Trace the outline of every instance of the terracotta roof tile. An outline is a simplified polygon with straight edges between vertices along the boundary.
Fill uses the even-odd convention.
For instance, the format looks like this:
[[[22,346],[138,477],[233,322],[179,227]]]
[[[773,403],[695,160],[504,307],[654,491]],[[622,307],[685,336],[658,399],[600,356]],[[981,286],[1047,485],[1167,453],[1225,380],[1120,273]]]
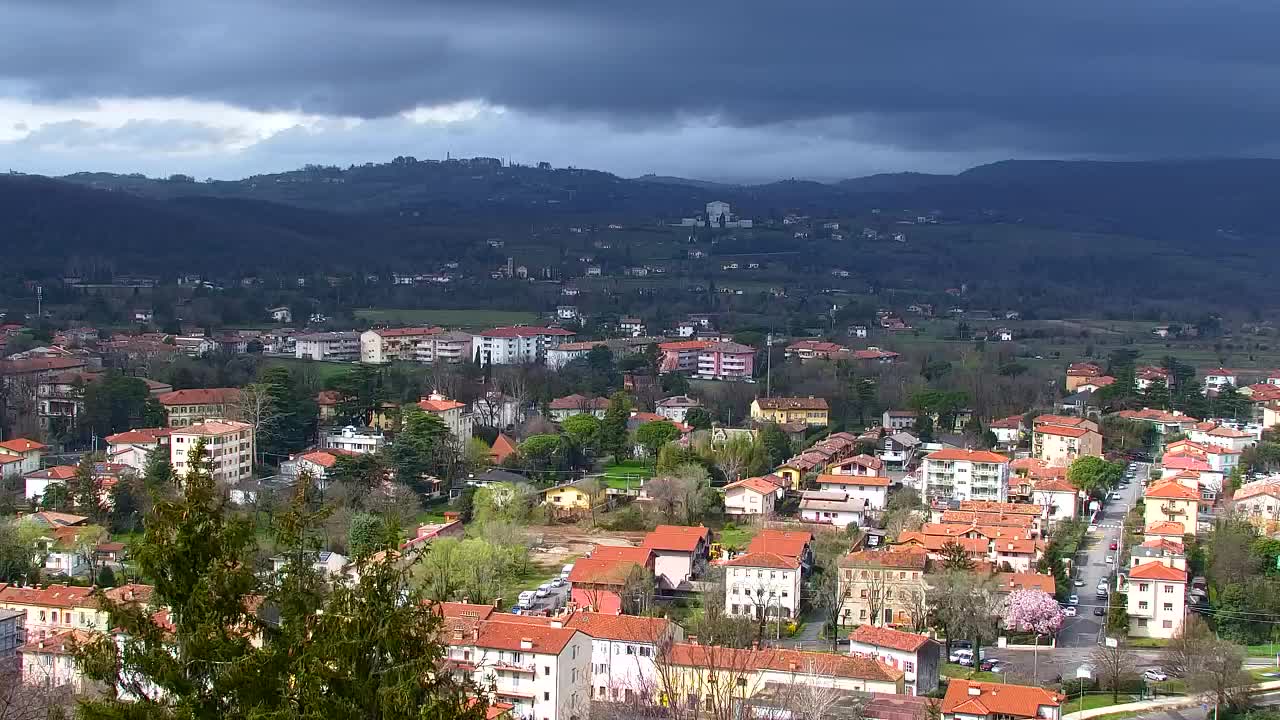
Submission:
[[[238,402],[241,391],[237,388],[202,388],[200,389],[188,389],[171,391],[157,396],[157,401],[164,406],[225,404]]]
[[[840,560],[840,567],[880,567],[923,570],[926,565],[926,559],[922,554],[892,550],[879,550],[877,551],[861,551],[850,553]]]
[[[1174,582],[1186,582],[1186,571],[1170,567],[1158,561],[1152,561],[1137,565],[1129,569],[1128,576],[1130,580],[1138,579],[1167,581]]]
[[[655,618],[605,614],[590,612],[576,612],[565,622],[565,627],[580,631],[592,638],[644,643],[656,643],[669,635],[673,629],[671,623],[664,618]]]
[[[759,397],[754,400],[762,409],[777,410],[793,409],[806,410],[820,410],[825,411],[829,409],[827,401],[823,398],[809,397],[805,398],[797,397]]]
[[[682,666],[731,668],[740,670],[755,669],[766,669],[784,672],[806,673],[879,682],[896,683],[904,677],[903,672],[873,658],[783,649],[738,649],[682,643],[672,645],[670,656],[672,664]]]
[[[816,480],[817,484],[850,485],[872,487],[888,487],[890,483],[890,478],[886,476],[870,476],[822,474]]]
[[[771,529],[765,529],[756,534],[749,543],[747,549],[748,553],[768,552],[788,557],[800,557],[813,538],[812,534],[806,531],[787,531]]]
[[[1200,500],[1200,495],[1196,491],[1174,480],[1170,479],[1157,482],[1146,489],[1144,497],[1149,498],[1175,500]]]
[[[931,641],[929,637],[885,627],[878,627],[870,625],[861,625],[852,632],[849,637],[851,642],[856,642],[879,647],[884,647],[907,652],[914,652]]]
[[[941,707],[941,713],[984,716],[991,715],[1000,715],[1027,718],[1038,718],[1040,706],[1060,707],[1065,698],[1057,693],[1038,687],[999,683],[977,682],[956,678],[949,682]]]
[[[46,450],[48,446],[38,442],[24,438],[15,438],[6,441],[0,442],[0,450],[21,454],[36,450]]]
[[[798,569],[800,565],[798,558],[785,556],[770,552],[758,552],[754,553],[748,552],[737,557],[725,563],[725,566],[734,567],[748,567],[782,569]]]
[[[1006,456],[994,452],[977,450],[945,449],[936,451],[926,456],[925,460],[944,461],[965,461],[983,463],[1008,463],[1010,459]]]

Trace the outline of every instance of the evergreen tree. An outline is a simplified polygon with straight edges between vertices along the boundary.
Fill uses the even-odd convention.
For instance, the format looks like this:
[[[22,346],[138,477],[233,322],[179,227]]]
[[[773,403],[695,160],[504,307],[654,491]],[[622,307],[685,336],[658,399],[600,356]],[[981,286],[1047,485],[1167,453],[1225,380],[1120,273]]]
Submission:
[[[602,451],[612,454],[616,460],[623,459],[629,455],[630,446],[627,428],[631,407],[630,399],[625,393],[619,392],[611,396],[609,406],[599,431],[599,446]]]
[[[101,513],[102,497],[101,499],[102,484],[95,470],[95,465],[102,461],[100,456],[86,453],[81,458],[77,466],[70,489],[72,502],[76,510],[92,518],[98,518]]]
[[[775,468],[781,465],[794,455],[790,439],[775,423],[767,423],[760,430],[757,442],[764,447],[770,467]]]
[[[403,406],[401,414],[402,430],[397,436],[395,444],[389,448],[388,455],[399,481],[407,484],[416,491],[422,493],[428,491],[423,480],[429,475],[441,475],[446,465],[446,455],[452,450],[448,447],[449,429],[439,417],[425,412],[414,404]]]
[[[170,454],[165,446],[158,445],[147,453],[143,473],[144,484],[149,492],[156,492],[168,488],[172,483],[174,479],[173,469],[170,460]]]

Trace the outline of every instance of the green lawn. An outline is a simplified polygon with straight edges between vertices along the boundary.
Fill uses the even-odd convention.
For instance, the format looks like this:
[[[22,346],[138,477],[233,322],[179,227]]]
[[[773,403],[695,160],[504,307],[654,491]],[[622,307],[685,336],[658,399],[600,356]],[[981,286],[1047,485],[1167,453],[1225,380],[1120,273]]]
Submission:
[[[1245,646],[1246,654],[1251,657],[1263,657],[1274,658],[1280,651],[1280,642],[1274,643],[1267,643]]]
[[[744,549],[749,543],[757,532],[757,529],[750,527],[740,527],[731,523],[722,528],[717,534],[718,541],[727,548],[736,549]]]
[[[604,477],[600,480],[605,487],[617,489],[637,489],[643,481],[653,476],[653,468],[642,462],[633,460],[614,464],[604,467]]]
[[[1134,638],[1129,641],[1129,647],[1140,648],[1163,648],[1169,646],[1169,640],[1162,638]]]
[[[534,323],[539,319],[537,313],[480,309],[370,309],[354,311],[354,315],[358,318],[377,323],[387,323],[393,325],[438,325],[453,328],[485,329],[500,326]]]
[[[996,673],[971,670],[971,669],[961,665],[953,663],[944,663],[940,671],[943,677],[964,679],[987,682],[1003,682],[1003,675]]]
[[[330,377],[342,374],[351,369],[353,363],[343,362],[316,361],[307,359],[287,358],[273,358],[264,359],[265,365],[284,367],[292,372],[301,371],[314,372],[322,383]]]
[[[1062,708],[1063,714],[1127,703],[1133,701],[1133,696],[1125,693],[1120,693],[1118,702],[1114,701],[1110,691],[1089,693],[1082,698],[1077,697],[1069,699]]]

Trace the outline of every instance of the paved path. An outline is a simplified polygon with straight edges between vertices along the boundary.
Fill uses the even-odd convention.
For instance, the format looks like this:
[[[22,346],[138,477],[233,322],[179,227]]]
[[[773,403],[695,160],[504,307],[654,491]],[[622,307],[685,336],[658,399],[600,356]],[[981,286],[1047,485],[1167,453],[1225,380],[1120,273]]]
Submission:
[[[1107,706],[1062,715],[1062,720],[1081,720],[1119,713],[1136,713],[1143,718],[1169,718],[1169,720],[1188,720],[1201,716],[1202,712],[1198,706],[1202,704],[1200,696],[1178,696]],[[1280,681],[1270,681],[1254,685],[1251,692],[1265,701],[1278,693],[1268,692],[1280,690]],[[1175,711],[1185,708],[1196,708],[1186,716]]]

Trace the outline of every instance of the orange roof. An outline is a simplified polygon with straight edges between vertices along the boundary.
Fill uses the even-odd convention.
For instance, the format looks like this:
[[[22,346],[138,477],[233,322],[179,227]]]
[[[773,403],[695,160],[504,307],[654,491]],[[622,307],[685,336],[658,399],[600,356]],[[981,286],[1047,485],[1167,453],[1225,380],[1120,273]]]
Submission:
[[[636,561],[594,557],[577,559],[568,579],[571,584],[606,585],[623,586],[631,572],[640,565]]]
[[[32,451],[47,449],[48,446],[38,442],[24,438],[15,438],[6,441],[0,442],[0,450],[21,454]]]
[[[1166,566],[1161,562],[1153,561],[1140,564],[1131,568],[1128,573],[1129,580],[1137,579],[1186,582],[1186,571]]]
[[[446,618],[462,618],[482,620],[487,619],[494,611],[494,607],[490,605],[453,602],[442,602],[432,605],[436,612]]]
[[[970,554],[985,554],[989,551],[990,541],[986,538],[970,538],[961,536],[929,535],[924,533],[912,531],[901,532],[895,545],[914,545],[932,552],[941,552],[948,544],[957,544]]]
[[[1047,425],[1035,425],[1034,432],[1041,434],[1065,437],[1077,438],[1094,431],[1085,427],[1070,427],[1045,424]]]
[[[359,454],[353,451],[334,449],[327,449],[310,452],[300,456],[299,460],[305,460],[325,468],[330,468],[334,466],[339,456],[353,456]]]
[[[339,391],[333,390],[323,390],[318,392],[315,399],[318,405],[325,406],[337,406],[342,400],[342,395]]]
[[[1252,434],[1232,428],[1224,426],[1218,426],[1205,434],[1214,437],[1218,437],[1239,439],[1252,438]]]
[[[1185,534],[1185,528],[1181,523],[1172,521],[1158,521],[1147,526],[1144,531],[1144,535],[1167,536],[1172,536],[1183,537]]]
[[[803,410],[828,410],[828,402],[823,398],[809,397],[805,398],[797,397],[759,397],[754,400],[760,408],[772,410],[796,409]]]
[[[984,463],[1008,463],[1010,459],[1006,456],[994,452],[958,449],[942,449],[934,452],[926,456],[925,460],[946,461],[964,461]]]
[[[16,463],[20,463],[24,461],[24,458],[18,455],[10,454],[6,452],[0,452],[0,465]]]
[[[156,444],[160,438],[170,435],[170,428],[141,428],[126,431],[105,437],[107,444]]]
[[[881,567],[924,570],[926,563],[926,558],[920,554],[893,550],[880,550],[878,551],[862,551],[850,553],[840,560],[840,567]]]
[[[722,488],[726,491],[740,487],[749,490],[765,495],[776,493],[780,487],[762,477],[751,477],[726,485]]]
[[[170,391],[157,396],[157,400],[162,406],[224,404],[238,402],[241,391],[237,388],[201,388]]]
[[[1028,718],[1037,718],[1040,714],[1039,707],[1060,707],[1065,698],[1057,693],[1040,687],[986,682],[977,682],[955,678],[949,682],[941,707],[942,714],[958,714],[982,716],[998,715]]]
[[[806,531],[787,531],[772,529],[764,529],[755,535],[747,546],[747,552],[752,553],[767,552],[789,557],[800,557],[813,538],[812,534]]]
[[[499,433],[494,442],[491,448],[491,455],[496,463],[502,463],[506,458],[518,450],[512,440],[502,433]]]
[[[960,509],[963,510],[984,513],[1000,513],[1029,516],[1040,516],[1043,512],[1043,507],[1033,504],[975,500],[960,501]]]
[[[659,525],[655,530],[647,534],[641,546],[660,551],[683,552],[694,552],[700,543],[706,543],[710,537],[710,530],[702,526],[685,526]]]
[[[95,602],[92,597],[93,588],[64,585],[50,585],[44,588],[32,587],[21,587],[10,585],[0,589],[0,603],[49,607],[93,607]]]
[[[213,436],[229,434],[249,430],[252,426],[245,422],[229,421],[209,421],[170,431],[174,435],[194,435]]]
[[[947,510],[942,513],[941,521],[945,523],[955,523],[978,524],[992,526],[1005,526],[1029,528],[1035,524],[1036,516],[1020,514],[992,512],[979,512],[963,510]]]
[[[375,329],[372,331],[381,337],[395,337],[418,336],[438,334],[444,331],[442,327],[406,327],[404,328],[393,328]]]
[[[818,476],[817,481],[818,484],[831,484],[864,486],[875,487],[887,487],[890,483],[890,479],[886,476],[833,475],[831,474],[823,474]]]
[[[1059,478],[1049,478],[1042,480],[1037,480],[1033,486],[1033,490],[1037,492],[1059,492],[1076,494],[1079,490],[1069,482]]]
[[[660,350],[665,351],[700,350],[705,349],[714,343],[708,340],[689,340],[687,341],[677,341],[661,343],[658,346]]]
[[[1211,471],[1212,467],[1207,462],[1190,455],[1166,455],[1162,460],[1161,464],[1163,469],[1184,470],[1191,470],[1199,472]]]
[[[751,567],[781,569],[798,569],[800,565],[797,557],[784,556],[771,552],[758,552],[754,553],[748,552],[737,557],[725,563],[726,566],[739,567]]]
[[[1066,427],[1075,427],[1082,426],[1088,421],[1079,417],[1050,414],[1045,414],[1034,417],[1033,421],[1033,426],[1045,424]]]
[[[26,474],[25,477],[35,479],[45,479],[57,481],[64,481],[74,478],[77,469],[75,466],[63,465],[49,467]]]
[[[1056,590],[1054,576],[1037,573],[1015,573],[997,573],[996,575],[999,591],[1010,592],[1020,589],[1039,589],[1053,596]]]
[[[677,643],[672,646],[670,654],[671,664],[678,666],[734,668],[740,671],[762,669],[786,672],[801,673],[895,683],[903,679],[903,672],[873,658],[817,652],[770,648],[766,649],[739,649],[683,643]]]
[[[861,625],[852,632],[849,637],[851,642],[857,642],[878,647],[885,647],[906,652],[914,652],[927,643],[931,641],[929,637],[885,627],[877,627],[870,625]]]
[[[622,560],[633,562],[647,567],[653,559],[653,549],[646,547],[595,545],[590,553],[591,559]]]
[[[592,638],[644,643],[656,643],[667,636],[672,631],[671,622],[663,618],[658,618],[603,614],[591,612],[575,612],[566,622],[564,627],[580,631]]]
[[[23,655],[46,654],[70,655],[76,645],[82,645],[96,638],[98,634],[83,630],[73,629],[40,639],[32,638],[24,645],[18,648],[18,652]],[[33,666],[37,663],[33,660],[28,660],[28,664]]]
[[[591,398],[578,394],[572,394],[564,397],[553,399],[549,404],[549,409],[556,410],[605,409],[609,407],[610,402],[608,398],[600,397]]]
[[[1168,539],[1167,537],[1157,537],[1142,542],[1140,547],[1153,549],[1178,554],[1184,554],[1185,548],[1181,542]]]
[[[1257,496],[1267,496],[1280,498],[1280,479],[1270,478],[1244,484],[1234,493],[1233,498],[1236,501],[1244,500]]]
[[[577,631],[569,628],[545,626],[493,619],[480,623],[475,639],[464,641],[477,647],[511,651],[558,655],[571,640]]]
[[[994,548],[997,553],[1012,554],[1027,554],[1034,553],[1038,548],[1039,544],[1037,540],[1026,538],[1000,538],[994,542]]]
[[[448,398],[437,399],[423,398],[417,403],[418,407],[429,413],[433,413],[444,412],[464,407],[466,406],[462,403]]]
[[[1174,500],[1193,500],[1197,501],[1201,498],[1196,491],[1174,480],[1170,479],[1157,482],[1149,487],[1144,493],[1144,497],[1150,498]]]

